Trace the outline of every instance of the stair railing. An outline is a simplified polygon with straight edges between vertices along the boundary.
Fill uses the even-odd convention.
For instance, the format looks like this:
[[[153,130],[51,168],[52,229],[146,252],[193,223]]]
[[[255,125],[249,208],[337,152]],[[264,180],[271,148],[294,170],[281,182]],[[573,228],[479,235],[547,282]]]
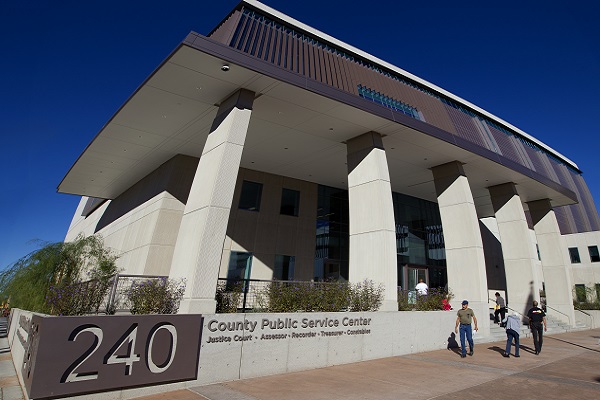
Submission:
[[[545,307],[555,311],[556,312],[561,314],[567,317],[567,318],[569,322],[569,326],[573,326],[571,324],[569,315],[566,314],[546,304]]]
[[[513,312],[513,313],[517,313],[522,316],[524,315],[516,310],[515,310],[508,306],[508,303],[505,303],[505,307],[507,311],[507,315],[509,310]],[[491,301],[495,302],[497,300],[488,297],[488,300]]]
[[[584,311],[578,307],[576,306],[574,306],[574,308],[575,310],[580,312],[586,315],[590,318],[591,322],[591,328],[593,329],[595,327],[594,320],[593,316],[590,314]]]

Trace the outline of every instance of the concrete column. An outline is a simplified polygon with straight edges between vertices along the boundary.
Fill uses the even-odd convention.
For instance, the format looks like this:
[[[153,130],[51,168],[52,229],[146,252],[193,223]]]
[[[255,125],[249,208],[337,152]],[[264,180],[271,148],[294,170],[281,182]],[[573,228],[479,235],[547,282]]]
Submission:
[[[490,193],[500,236],[504,262],[507,290],[507,301],[510,308],[524,315],[531,306],[533,300],[538,298],[540,285],[535,278],[535,262],[538,256],[533,251],[530,234],[522,203],[514,183],[506,183],[488,188]]]
[[[176,278],[182,277],[186,279],[186,291],[180,307],[179,313],[214,313],[216,308],[215,294],[224,240],[244,144],[250,119],[254,96],[253,92],[242,89],[234,94],[222,103],[215,118],[200,159],[185,208],[174,252],[170,276]]]
[[[557,220],[549,199],[544,199],[527,203],[533,222],[540,253],[544,279],[548,313],[575,327],[575,319],[572,292],[573,287],[570,272],[566,245],[562,238]]]
[[[397,270],[395,228],[395,223],[389,173],[385,151],[380,134],[372,131],[348,141],[347,148],[349,211],[349,237],[350,241],[349,256],[349,280],[354,283],[369,279],[384,286],[385,292],[381,311],[397,311]]]
[[[452,303],[455,309],[459,309],[461,300],[467,299],[471,308],[478,319],[481,335],[488,336],[490,331],[487,283],[484,253],[480,229],[472,194],[468,181],[461,163],[455,161],[432,168],[442,223],[445,243],[448,281],[448,285],[454,296]]]

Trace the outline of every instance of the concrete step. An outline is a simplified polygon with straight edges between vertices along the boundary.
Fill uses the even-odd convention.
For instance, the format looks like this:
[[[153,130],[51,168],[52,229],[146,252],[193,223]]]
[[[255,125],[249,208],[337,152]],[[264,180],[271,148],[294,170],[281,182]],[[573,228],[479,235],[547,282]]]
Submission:
[[[550,315],[546,317],[547,323],[547,330],[544,334],[549,335],[560,334],[570,332],[590,329],[591,328],[578,321],[574,327],[565,323],[553,316]],[[506,333],[504,328],[490,320],[490,339],[498,341],[506,339]],[[529,338],[533,336],[531,330],[527,324],[521,323],[520,338]]]
[[[6,337],[8,333],[8,323],[6,319],[7,318],[4,318],[0,319],[0,338]]]

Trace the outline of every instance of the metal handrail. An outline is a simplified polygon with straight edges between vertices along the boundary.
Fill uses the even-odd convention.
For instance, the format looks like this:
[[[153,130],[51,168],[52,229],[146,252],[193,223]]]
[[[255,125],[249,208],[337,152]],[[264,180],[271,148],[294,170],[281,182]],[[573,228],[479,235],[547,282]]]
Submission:
[[[594,319],[592,315],[584,311],[576,306],[574,306],[574,308],[575,310],[580,312],[588,316],[591,320],[592,325],[591,328],[594,328],[595,324]]]
[[[115,305],[116,303],[116,299],[118,295],[118,291],[119,281],[122,278],[148,279],[167,279],[167,276],[153,275],[146,275],[124,274],[118,274],[114,277],[112,286],[107,298],[105,301],[105,308],[107,308],[103,311],[107,313],[117,311],[123,311],[126,309],[117,309]],[[110,311],[112,308],[115,310]]]
[[[508,302],[505,301],[505,308],[508,310],[510,310],[514,312],[519,312],[513,309],[508,306]],[[488,300],[491,301],[495,302],[497,300],[488,297]]]
[[[521,313],[516,310],[515,310],[508,306],[508,302],[505,301],[505,306],[503,307],[507,310],[507,314],[509,313],[508,310],[513,311],[511,312],[516,313],[518,314],[522,317],[523,316],[522,313]],[[495,302],[497,300],[488,297],[488,300],[491,301]]]
[[[569,321],[569,325],[571,326],[570,317],[566,314],[550,306],[549,307],[546,303],[546,308],[549,308],[567,317],[568,321]]]

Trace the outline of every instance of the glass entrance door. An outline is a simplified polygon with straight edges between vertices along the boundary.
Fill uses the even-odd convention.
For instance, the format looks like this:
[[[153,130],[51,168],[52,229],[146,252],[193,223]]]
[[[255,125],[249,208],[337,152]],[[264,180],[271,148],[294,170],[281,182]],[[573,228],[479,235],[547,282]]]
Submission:
[[[407,280],[408,286],[407,284],[406,290],[413,291],[418,283],[419,279],[423,279],[424,282],[427,283],[427,270],[422,268],[417,268],[407,267]]]

